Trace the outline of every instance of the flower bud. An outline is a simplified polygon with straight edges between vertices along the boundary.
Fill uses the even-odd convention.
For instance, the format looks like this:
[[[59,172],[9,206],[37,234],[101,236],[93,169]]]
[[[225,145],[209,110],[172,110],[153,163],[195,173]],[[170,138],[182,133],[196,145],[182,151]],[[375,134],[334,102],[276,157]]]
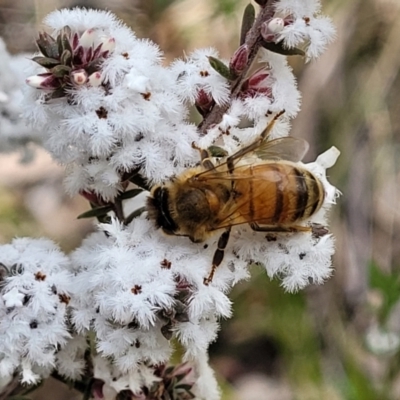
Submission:
[[[50,73],[42,73],[44,74],[40,74],[32,76],[31,76],[26,79],[26,83],[30,86],[39,89],[54,89],[59,86],[58,83],[57,79]]]
[[[81,36],[79,40],[79,43],[82,47],[87,48],[92,46],[94,41],[95,33],[95,29],[93,28],[89,29],[87,29]]]
[[[204,116],[211,110],[215,103],[211,95],[207,93],[202,89],[200,89],[197,94],[195,105],[197,109],[202,116]]]
[[[244,70],[247,65],[249,54],[249,50],[248,46],[244,44],[237,49],[233,55],[230,61],[230,65],[229,65],[231,72],[235,74],[235,75],[239,75]]]
[[[268,26],[268,22],[263,22],[261,25],[261,27],[260,32],[262,37],[265,41],[269,42],[274,40],[275,34],[271,33],[269,30]]]
[[[83,69],[77,69],[79,70],[72,71],[70,75],[71,77],[71,81],[75,84],[80,86],[81,85],[85,84],[88,80],[88,76],[87,72]]]
[[[266,70],[262,69],[257,71],[248,79],[248,88],[251,89],[257,89],[263,87],[262,83],[269,77],[269,73]]]
[[[212,97],[202,89],[200,89],[197,94],[197,97],[195,102],[197,106],[202,107],[208,107],[212,102]]]
[[[88,77],[88,84],[93,87],[97,87],[101,85],[102,83],[102,77],[100,72],[98,71],[97,71],[93,73]]]
[[[283,29],[285,25],[284,20],[281,18],[272,18],[268,23],[268,28],[271,33],[280,33]]]
[[[276,34],[280,33],[283,29],[285,25],[285,23],[284,19],[280,18],[274,18],[270,20],[263,23],[262,22],[261,29],[261,35],[264,39],[265,41],[269,42],[274,41]]]
[[[107,51],[110,53],[114,51],[116,45],[115,38],[104,37],[104,38],[102,41],[102,46],[101,51],[103,52]]]

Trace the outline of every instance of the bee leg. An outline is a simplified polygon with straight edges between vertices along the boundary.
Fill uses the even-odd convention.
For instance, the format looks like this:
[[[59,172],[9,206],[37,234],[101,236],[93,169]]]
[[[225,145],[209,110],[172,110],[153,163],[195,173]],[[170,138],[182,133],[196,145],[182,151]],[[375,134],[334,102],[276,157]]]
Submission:
[[[282,226],[272,226],[268,225],[264,226],[261,226],[254,222],[249,224],[251,228],[255,231],[260,232],[280,232],[285,233],[285,232],[289,233],[300,232],[309,232],[314,230],[311,226],[292,226],[288,227]]]
[[[212,266],[210,274],[205,278],[204,279],[203,284],[208,285],[212,282],[215,272],[217,268],[221,263],[223,259],[224,255],[224,251],[228,243],[231,229],[229,227],[220,237],[218,241],[217,248],[214,254],[212,262]]]
[[[263,232],[267,232],[271,233],[276,232],[311,232],[313,237],[318,238],[323,236],[329,233],[329,230],[324,226],[320,224],[315,223],[310,226],[293,226],[289,227],[279,226],[261,226],[254,222],[249,225],[254,231]]]
[[[206,170],[210,170],[215,168],[215,166],[210,159],[210,156],[208,151],[197,146],[195,142],[192,142],[192,148],[193,148],[199,151],[202,165]]]

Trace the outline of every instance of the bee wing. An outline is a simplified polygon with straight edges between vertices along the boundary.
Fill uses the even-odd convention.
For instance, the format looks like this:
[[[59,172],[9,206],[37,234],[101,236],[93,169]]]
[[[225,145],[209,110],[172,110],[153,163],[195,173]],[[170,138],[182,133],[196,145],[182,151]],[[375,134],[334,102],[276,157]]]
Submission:
[[[240,150],[212,169],[201,172],[195,176],[199,180],[218,179],[240,179],[240,175],[238,169],[243,166],[253,164],[256,160],[250,156],[254,155],[260,159],[273,161],[284,160],[295,162],[301,161],[308,150],[309,146],[308,142],[304,139],[289,137],[284,137],[271,140],[259,140]],[[242,160],[240,167],[236,165]]]
[[[307,152],[309,148],[309,144],[306,140],[299,138],[290,137],[288,136],[267,141],[267,140],[262,141],[258,147],[253,151],[260,159],[267,160],[285,160],[294,162],[298,162],[302,160],[304,156]]]

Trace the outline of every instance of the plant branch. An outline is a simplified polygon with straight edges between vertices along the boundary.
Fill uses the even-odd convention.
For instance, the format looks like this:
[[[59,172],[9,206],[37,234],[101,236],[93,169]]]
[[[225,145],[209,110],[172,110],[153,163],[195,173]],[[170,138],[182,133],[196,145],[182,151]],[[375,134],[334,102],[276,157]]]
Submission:
[[[124,213],[122,204],[122,200],[118,195],[115,199],[114,203],[114,207],[113,207],[115,214],[117,218],[120,222],[124,222],[125,216],[124,218]]]
[[[257,54],[262,42],[260,32],[262,23],[273,17],[274,11],[274,1],[269,0],[265,6],[260,11],[253,25],[247,34],[244,44],[247,45],[250,51],[248,61],[243,71],[231,84],[231,99],[237,97],[248,72]],[[200,124],[199,128],[202,134],[206,134],[209,128],[221,121],[224,114],[230,107],[230,102],[222,105],[215,105],[208,115],[204,119]]]

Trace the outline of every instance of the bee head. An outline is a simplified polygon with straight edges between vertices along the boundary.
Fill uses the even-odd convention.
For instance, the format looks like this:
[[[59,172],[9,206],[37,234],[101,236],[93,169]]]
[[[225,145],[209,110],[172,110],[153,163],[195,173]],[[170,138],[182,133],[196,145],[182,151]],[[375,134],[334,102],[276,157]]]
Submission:
[[[174,220],[172,219],[169,206],[170,196],[168,188],[160,186],[157,186],[152,192],[151,196],[147,197],[147,206],[148,214],[149,218],[155,222],[157,228],[161,228],[166,234],[170,235],[174,235],[178,227]]]

